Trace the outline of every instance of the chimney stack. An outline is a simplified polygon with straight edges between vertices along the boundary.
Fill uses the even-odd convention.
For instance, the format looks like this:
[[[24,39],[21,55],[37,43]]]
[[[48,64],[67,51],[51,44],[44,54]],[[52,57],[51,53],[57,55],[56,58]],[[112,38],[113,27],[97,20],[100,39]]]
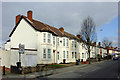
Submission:
[[[77,37],[80,38],[80,35],[78,33]]]
[[[27,17],[32,23],[32,11],[31,10],[27,12]]]
[[[58,29],[63,33],[64,33],[64,28],[62,27]]]
[[[99,42],[98,45],[101,46],[101,42]]]
[[[95,47],[96,46],[96,42],[94,42]]]
[[[18,15],[16,17],[16,26],[19,21],[21,17],[22,16]]]

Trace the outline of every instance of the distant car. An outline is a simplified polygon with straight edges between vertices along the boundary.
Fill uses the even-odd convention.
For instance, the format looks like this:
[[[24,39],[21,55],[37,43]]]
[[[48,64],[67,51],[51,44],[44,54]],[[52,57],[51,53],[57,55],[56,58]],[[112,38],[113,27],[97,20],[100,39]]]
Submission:
[[[118,60],[118,57],[113,57],[113,60]]]

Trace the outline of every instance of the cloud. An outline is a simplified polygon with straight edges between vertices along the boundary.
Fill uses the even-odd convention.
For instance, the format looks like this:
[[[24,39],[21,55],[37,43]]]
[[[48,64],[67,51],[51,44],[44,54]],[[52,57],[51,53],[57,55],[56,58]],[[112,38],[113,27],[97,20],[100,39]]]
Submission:
[[[4,2],[118,2],[120,0],[4,0]]]
[[[3,27],[2,31],[3,35],[3,41],[7,40],[9,35],[13,28],[15,23],[15,16],[19,14],[27,15],[26,14],[26,12],[29,10],[33,10],[33,18],[43,22],[50,25],[58,28],[62,26],[63,27],[66,29],[64,30],[73,34],[77,34],[77,32],[79,32],[81,24],[84,18],[88,17],[86,16],[91,16],[96,24],[97,26],[101,26],[108,23],[114,18],[116,17],[118,12],[117,13],[118,6],[117,6],[118,4],[114,2],[113,3],[109,2],[90,2],[56,2],[48,2],[44,3],[40,2],[25,3],[25,2],[20,3],[12,2],[5,3],[5,1],[2,5],[2,10],[3,16],[2,14]]]

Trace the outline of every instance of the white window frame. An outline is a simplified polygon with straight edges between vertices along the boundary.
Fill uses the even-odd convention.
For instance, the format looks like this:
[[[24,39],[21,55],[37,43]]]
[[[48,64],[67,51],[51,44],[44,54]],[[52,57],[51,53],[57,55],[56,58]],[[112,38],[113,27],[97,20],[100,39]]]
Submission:
[[[46,59],[47,57],[46,52],[46,48],[43,48],[43,59]],[[44,56],[45,54],[45,58]]]
[[[63,46],[65,46],[65,38],[63,38]]]
[[[46,33],[43,33],[43,42],[46,43]]]
[[[77,58],[77,52],[75,52],[75,58]]]
[[[59,38],[57,38],[57,44],[59,47]]]
[[[63,57],[65,60],[65,51],[63,51]]]
[[[72,41],[72,49],[74,45],[74,41]]]
[[[84,53],[82,53],[82,58],[84,58]]]
[[[75,45],[74,45],[76,49],[77,47],[77,41],[75,39]]]
[[[67,48],[69,45],[69,39],[67,39],[66,43],[67,41]]]
[[[48,52],[48,58],[50,59],[51,57],[51,49],[49,49],[47,50],[49,51],[50,50],[50,53]]]
[[[55,37],[53,37],[53,45],[55,45]]]
[[[51,43],[51,36],[52,35],[48,34],[48,43]]]
[[[69,57],[69,51],[67,51],[67,60]]]
[[[74,52],[72,52],[72,60],[74,57]]]

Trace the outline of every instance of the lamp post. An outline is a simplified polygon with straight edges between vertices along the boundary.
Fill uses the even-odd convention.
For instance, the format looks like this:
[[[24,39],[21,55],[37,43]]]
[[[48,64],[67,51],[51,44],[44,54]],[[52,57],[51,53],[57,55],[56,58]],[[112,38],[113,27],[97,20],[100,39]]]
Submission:
[[[100,30],[96,30],[96,43],[95,48],[96,46],[95,51],[95,58],[97,58],[97,31],[103,31],[103,29],[98,29]]]

